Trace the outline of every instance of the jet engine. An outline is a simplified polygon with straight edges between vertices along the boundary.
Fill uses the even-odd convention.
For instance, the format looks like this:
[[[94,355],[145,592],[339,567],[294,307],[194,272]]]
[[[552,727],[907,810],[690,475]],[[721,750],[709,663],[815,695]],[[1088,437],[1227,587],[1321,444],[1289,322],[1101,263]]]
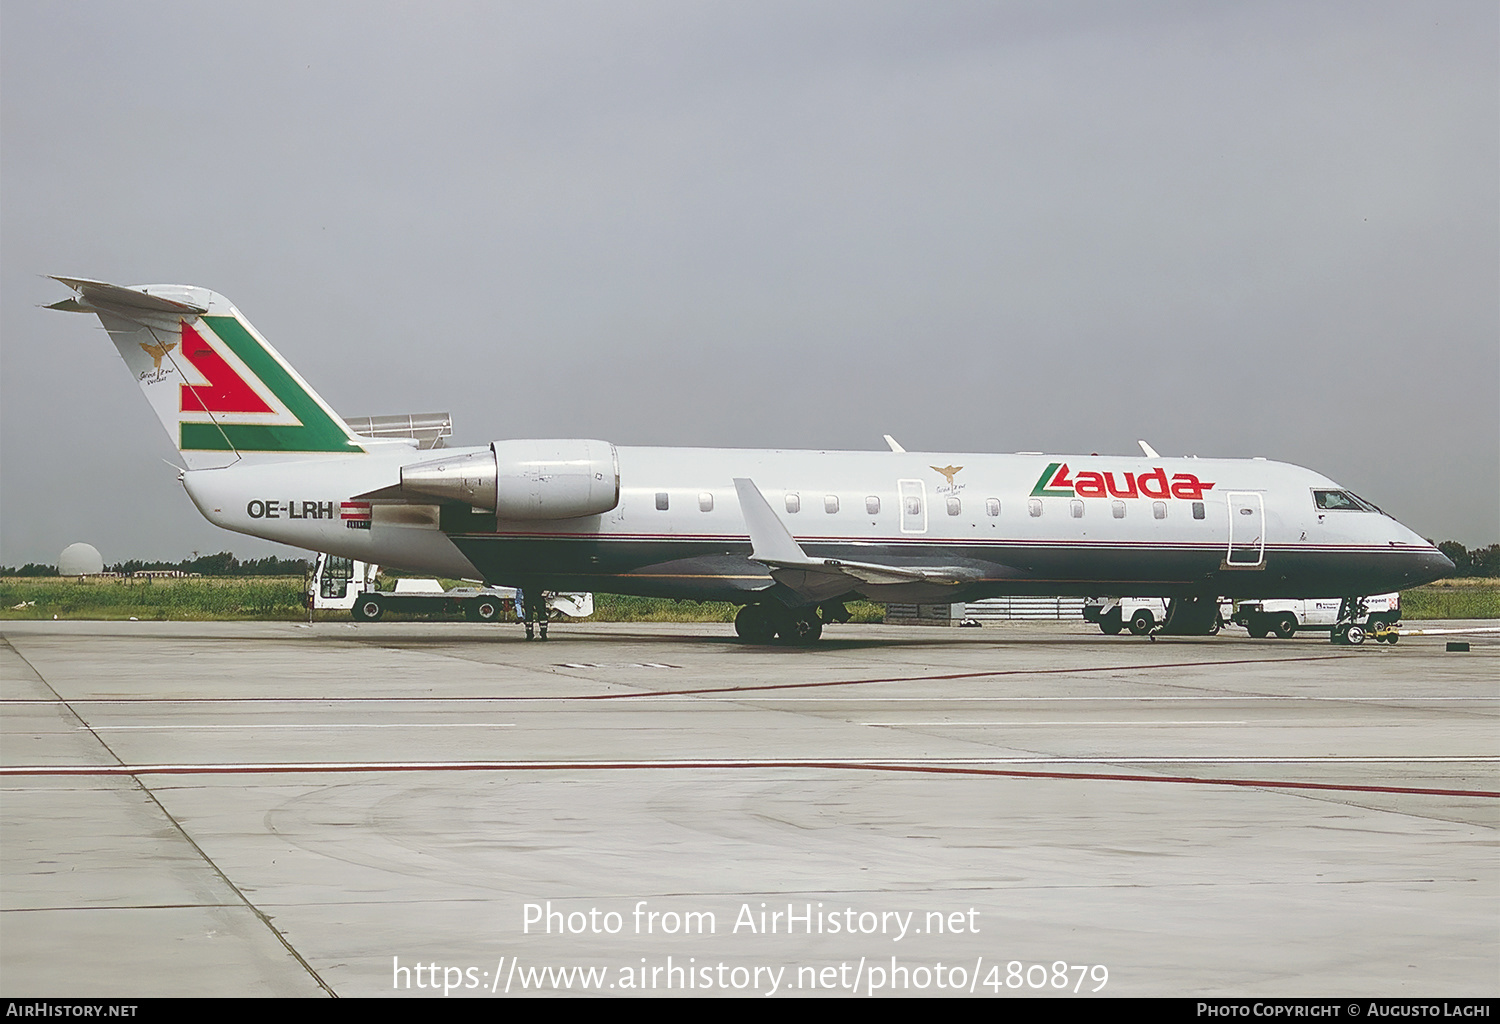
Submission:
[[[602,514],[617,507],[620,490],[617,450],[611,443],[586,439],[522,440],[493,441],[488,452],[477,452],[404,466],[401,471],[401,491],[494,511],[500,520],[555,520]]]

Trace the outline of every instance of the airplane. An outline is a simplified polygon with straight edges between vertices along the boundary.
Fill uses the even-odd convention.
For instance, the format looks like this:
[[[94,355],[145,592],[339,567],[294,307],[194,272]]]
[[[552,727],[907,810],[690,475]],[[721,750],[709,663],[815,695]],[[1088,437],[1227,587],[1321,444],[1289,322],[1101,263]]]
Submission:
[[[827,622],[848,620],[845,601],[954,603],[1004,595],[1131,595],[1170,598],[1176,632],[1207,631],[1221,597],[1347,598],[1410,588],[1450,574],[1454,565],[1431,544],[1372,504],[1310,469],[1263,459],[1166,458],[1141,441],[1143,456],[911,453],[887,435],[888,452],[626,447],[595,439],[501,438],[486,446],[433,451],[408,438],[356,434],[223,295],[185,285],[124,286],[58,276],[75,295],[47,308],[97,314],[185,462],[179,480],[202,515],[219,527],[276,542],[420,573],[542,591],[584,591],[738,603],[735,632],[748,642],[813,643]],[[545,608],[526,609],[526,633],[545,620]]]

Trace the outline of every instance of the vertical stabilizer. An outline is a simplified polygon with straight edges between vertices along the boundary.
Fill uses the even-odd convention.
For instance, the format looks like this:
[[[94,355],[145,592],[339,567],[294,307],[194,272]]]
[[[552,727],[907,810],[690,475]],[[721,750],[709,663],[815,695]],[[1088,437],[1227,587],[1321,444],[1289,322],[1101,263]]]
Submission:
[[[205,289],[179,285],[119,286],[87,280],[57,277],[78,295],[48,308],[96,313],[190,470],[225,465],[240,459],[259,461],[274,457],[320,453],[357,454],[366,450],[344,422],[225,298]]]

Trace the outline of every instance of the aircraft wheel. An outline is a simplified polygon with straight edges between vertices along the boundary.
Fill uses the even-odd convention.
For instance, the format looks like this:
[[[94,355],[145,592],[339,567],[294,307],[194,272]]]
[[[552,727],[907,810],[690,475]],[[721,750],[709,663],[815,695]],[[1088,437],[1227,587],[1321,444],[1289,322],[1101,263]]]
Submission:
[[[775,638],[777,629],[770,613],[765,606],[757,604],[746,604],[736,615],[734,623],[737,637],[750,643],[768,643]]]
[[[1139,610],[1131,619],[1129,625],[1130,633],[1139,636],[1149,633],[1155,623],[1153,615],[1149,611]]]
[[[1100,619],[1099,624],[1102,633],[1106,635],[1118,635],[1123,629],[1122,616],[1117,608]]]
[[[477,622],[492,623],[498,621],[501,613],[499,603],[492,599],[479,599],[471,604],[469,609],[472,620]]]
[[[1348,628],[1344,638],[1344,642],[1350,645],[1358,646],[1364,642],[1366,635],[1365,630],[1361,627],[1357,625],[1351,625]]]
[[[1289,615],[1278,618],[1273,627],[1274,631],[1279,638],[1286,639],[1292,638],[1296,632],[1297,624],[1296,617]]]
[[[380,619],[384,610],[379,598],[372,596],[366,596],[357,600],[352,610],[352,615],[356,620],[374,622]]]
[[[812,609],[791,612],[787,620],[780,624],[777,634],[787,643],[801,646],[815,643],[821,636],[823,624]]]

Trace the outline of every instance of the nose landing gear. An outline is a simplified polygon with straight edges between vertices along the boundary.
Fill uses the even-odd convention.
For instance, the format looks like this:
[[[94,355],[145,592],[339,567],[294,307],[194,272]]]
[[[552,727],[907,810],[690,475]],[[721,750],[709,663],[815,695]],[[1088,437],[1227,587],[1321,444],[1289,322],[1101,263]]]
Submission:
[[[1338,620],[1332,629],[1330,637],[1332,643],[1355,646],[1362,645],[1368,637],[1379,643],[1396,644],[1399,640],[1399,622],[1392,622],[1382,617],[1367,617],[1366,600],[1362,597],[1342,599]]]

